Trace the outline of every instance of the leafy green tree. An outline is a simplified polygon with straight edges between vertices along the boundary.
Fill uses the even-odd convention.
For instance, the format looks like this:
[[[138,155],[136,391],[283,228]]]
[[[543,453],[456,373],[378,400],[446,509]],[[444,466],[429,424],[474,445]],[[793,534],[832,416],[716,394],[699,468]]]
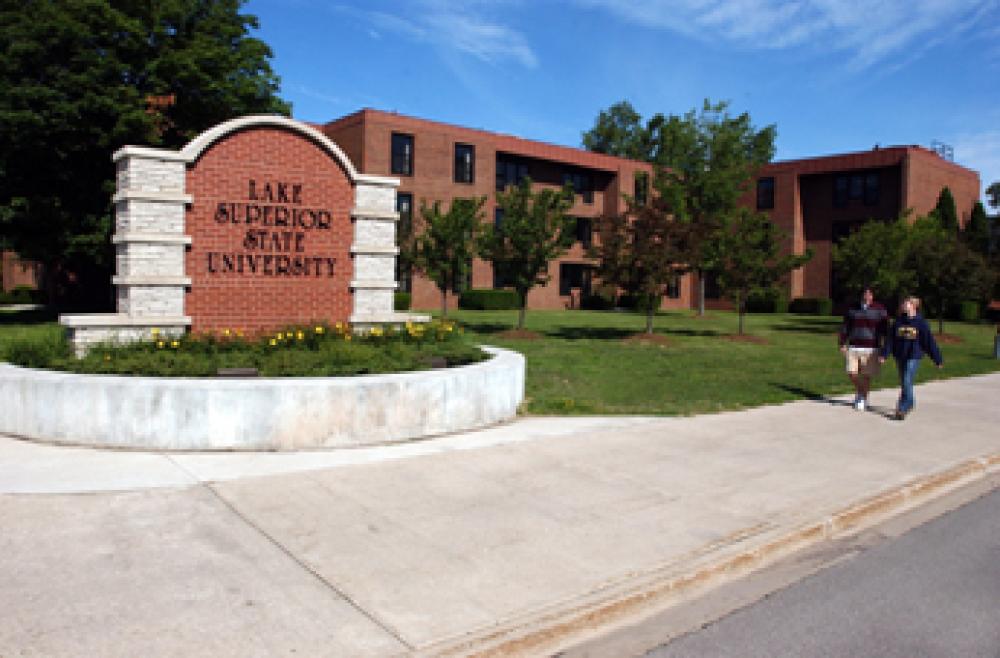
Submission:
[[[519,296],[520,306],[517,329],[524,329],[528,293],[533,287],[547,283],[550,278],[548,274],[549,263],[563,254],[575,240],[574,221],[565,214],[573,205],[574,196],[570,185],[559,190],[549,189],[531,190],[531,179],[525,177],[520,184],[497,194],[497,204],[501,212],[501,220],[497,224],[484,226],[478,240],[478,250],[481,257],[492,264],[494,269],[504,280],[509,281]]]
[[[909,249],[909,225],[906,213],[896,220],[888,222],[876,221],[868,222],[832,248],[832,257],[836,275],[846,289],[859,293],[866,286],[871,286],[878,298],[892,302],[916,287],[915,273],[907,268]]]
[[[641,116],[628,101],[621,101],[600,112],[593,128],[583,133],[582,139],[583,147],[591,151],[639,160],[649,160],[650,148],[649,136],[642,124]]]
[[[239,13],[243,0],[123,0],[30,0],[21,3],[5,2],[0,7],[0,235],[22,256],[45,263],[50,291],[57,295],[56,279],[71,272],[84,288],[107,288],[113,255],[109,242],[114,171],[111,154],[126,143],[178,147],[194,135],[223,120],[248,113],[289,113],[289,106],[275,96],[279,81],[269,66],[270,48],[249,33],[258,26],[256,17]]]
[[[596,272],[603,282],[620,288],[644,300],[646,315],[645,333],[653,334],[653,321],[658,302],[666,293],[667,286],[687,270],[690,224],[676,220],[671,216],[660,199],[654,199],[642,206],[631,204],[626,214],[601,218],[599,224],[599,242],[592,248],[592,254],[601,260]]]
[[[747,300],[751,293],[770,289],[791,271],[800,267],[813,257],[810,249],[803,255],[780,255],[782,236],[775,224],[764,214],[741,207],[721,231],[718,267],[718,278],[720,289],[731,298],[738,311],[738,334],[743,335]]]
[[[934,218],[920,218],[914,224],[908,237],[906,268],[915,275],[914,290],[923,299],[925,307],[936,314],[938,319],[938,333],[944,333],[944,318],[949,305],[964,300],[981,301],[993,287],[994,275],[983,257],[971,249],[952,232],[938,223]]]
[[[440,200],[429,206],[422,202],[420,212],[423,225],[413,240],[412,252],[408,259],[416,269],[422,272],[435,283],[441,293],[442,315],[447,316],[448,309],[447,300],[449,292],[455,293],[463,287],[470,274],[476,236],[482,224],[483,214],[482,210],[487,198],[454,198],[447,212],[442,212]]]
[[[986,193],[989,198],[988,202],[991,208],[997,209],[1000,208],[1000,181],[994,182],[986,188]]]
[[[655,186],[671,213],[678,219],[691,223],[693,228],[690,265],[699,276],[698,313],[704,314],[704,283],[706,274],[718,270],[721,257],[719,237],[725,218],[736,215],[740,199],[747,191],[758,168],[773,158],[776,130],[773,124],[757,130],[748,114],[730,115],[727,102],[713,103],[707,99],[699,112],[692,110],[682,117],[653,116],[650,123],[654,149],[654,162],[658,165]]]
[[[690,248],[691,268],[699,274],[698,314],[704,314],[704,276],[715,270],[720,256],[717,239],[724,217],[733,215],[759,167],[773,159],[776,128],[773,124],[757,129],[748,114],[730,115],[728,102],[712,102],[706,98],[700,110],[693,109],[682,116],[655,114],[644,125],[632,106],[623,100],[600,114],[593,129],[584,135],[583,145],[591,150],[648,161],[657,165],[655,188],[675,217],[693,225]]]
[[[935,208],[932,212],[940,224],[944,229],[953,233],[957,234],[959,230],[959,223],[956,205],[952,194],[949,188],[946,186],[941,189]]]
[[[987,257],[991,251],[991,229],[990,220],[981,202],[977,201],[972,210],[969,222],[962,233],[963,240],[974,252]]]

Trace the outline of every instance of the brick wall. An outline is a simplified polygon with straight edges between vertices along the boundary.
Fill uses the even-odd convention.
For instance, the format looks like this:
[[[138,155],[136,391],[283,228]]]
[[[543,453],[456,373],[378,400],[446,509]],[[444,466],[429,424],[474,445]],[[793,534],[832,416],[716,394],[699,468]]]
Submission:
[[[252,335],[294,324],[347,321],[353,304],[349,286],[353,274],[351,260],[353,189],[344,171],[329,155],[306,138],[272,126],[239,131],[212,145],[187,172],[186,190],[194,199],[186,214],[186,231],[193,241],[186,257],[186,271],[193,283],[186,295],[185,310],[196,332],[239,328]],[[246,224],[244,204],[271,208],[265,219]],[[282,220],[304,210],[330,213],[306,212],[301,226],[275,226],[272,217]],[[239,204],[226,210],[234,213],[240,222],[216,221],[219,204]],[[259,231],[247,242],[247,231]],[[255,181],[252,201],[249,181]],[[334,260],[332,277],[328,259]],[[271,201],[267,200],[269,184]]]

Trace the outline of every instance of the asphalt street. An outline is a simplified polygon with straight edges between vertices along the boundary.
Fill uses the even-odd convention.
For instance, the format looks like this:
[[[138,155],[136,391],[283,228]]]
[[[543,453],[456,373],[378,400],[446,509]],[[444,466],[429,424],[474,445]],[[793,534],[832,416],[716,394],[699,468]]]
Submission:
[[[1000,489],[892,540],[880,544],[690,634],[682,636],[646,654],[656,658],[764,657],[791,656],[801,657],[1000,658]]]

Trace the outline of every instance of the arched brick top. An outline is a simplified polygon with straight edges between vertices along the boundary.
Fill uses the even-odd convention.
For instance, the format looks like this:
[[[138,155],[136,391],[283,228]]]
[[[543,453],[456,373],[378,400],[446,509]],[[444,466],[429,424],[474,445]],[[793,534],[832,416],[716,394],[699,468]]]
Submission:
[[[235,132],[249,128],[268,127],[283,128],[301,135],[312,141],[341,165],[353,185],[358,181],[359,175],[353,164],[344,152],[334,142],[317,130],[305,124],[283,116],[275,115],[252,115],[238,118],[222,123],[202,133],[186,145],[179,153],[181,158],[189,162],[194,162],[211,146],[218,141]]]

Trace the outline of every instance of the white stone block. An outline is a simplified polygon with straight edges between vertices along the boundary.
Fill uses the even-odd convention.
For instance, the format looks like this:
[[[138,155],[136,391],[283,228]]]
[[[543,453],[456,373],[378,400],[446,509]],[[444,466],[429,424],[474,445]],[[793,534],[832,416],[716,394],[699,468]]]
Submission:
[[[356,187],[355,207],[364,211],[377,212],[382,212],[394,214],[396,210],[396,192],[395,187],[374,185],[359,183]]]
[[[395,255],[368,254],[359,254],[354,256],[354,278],[358,280],[373,281],[395,281]]]

